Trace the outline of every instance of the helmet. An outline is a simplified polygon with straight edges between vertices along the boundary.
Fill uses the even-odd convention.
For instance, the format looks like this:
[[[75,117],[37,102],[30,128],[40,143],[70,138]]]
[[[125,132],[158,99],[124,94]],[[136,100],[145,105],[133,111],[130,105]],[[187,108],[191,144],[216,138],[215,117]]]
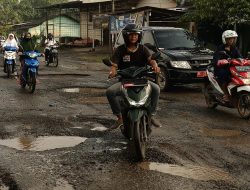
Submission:
[[[48,33],[48,38],[53,38],[53,34],[52,33]]]
[[[126,45],[130,42],[129,41],[128,36],[133,33],[137,33],[139,36],[138,35],[138,39],[137,43],[140,43],[142,38],[142,28],[135,24],[130,24],[126,25],[122,31],[123,38]]]
[[[223,44],[226,44],[226,38],[237,38],[238,36],[236,32],[232,30],[227,30],[223,32],[222,37]]]

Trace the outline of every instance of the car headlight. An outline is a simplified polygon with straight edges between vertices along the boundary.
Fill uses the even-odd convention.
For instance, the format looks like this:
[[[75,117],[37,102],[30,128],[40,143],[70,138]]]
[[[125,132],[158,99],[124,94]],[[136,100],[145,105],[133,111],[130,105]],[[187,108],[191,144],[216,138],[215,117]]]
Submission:
[[[190,64],[186,61],[170,61],[171,66],[176,68],[187,69],[191,69],[191,68]]]

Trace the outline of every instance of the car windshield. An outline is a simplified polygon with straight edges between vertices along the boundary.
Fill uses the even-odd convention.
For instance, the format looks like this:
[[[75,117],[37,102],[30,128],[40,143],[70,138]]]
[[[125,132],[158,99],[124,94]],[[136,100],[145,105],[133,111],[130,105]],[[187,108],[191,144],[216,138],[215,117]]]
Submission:
[[[189,32],[185,30],[157,30],[159,31],[155,31],[156,40],[157,40],[159,47],[159,48],[163,48],[168,50],[193,49],[200,47],[201,47],[201,44],[199,40]]]

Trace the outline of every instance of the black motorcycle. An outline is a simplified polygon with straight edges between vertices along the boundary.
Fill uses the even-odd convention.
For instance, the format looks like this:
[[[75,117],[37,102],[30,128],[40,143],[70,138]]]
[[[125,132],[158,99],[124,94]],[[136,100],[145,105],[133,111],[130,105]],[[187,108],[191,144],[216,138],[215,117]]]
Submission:
[[[151,71],[151,67],[147,66],[148,67],[130,67],[126,69],[120,70],[117,71],[117,78],[121,81],[121,85],[122,95],[120,98],[120,104],[122,109],[123,121],[123,126],[120,127],[121,131],[124,136],[129,139],[129,147],[131,152],[135,153],[137,159],[142,161],[145,157],[146,143],[151,132],[151,116],[150,112],[151,96],[151,86],[149,83],[148,77],[151,78],[154,73]],[[108,66],[112,66],[110,60],[103,60],[103,63]]]
[[[58,59],[58,45],[53,45],[48,47],[47,46],[48,53],[48,57],[46,59],[46,66],[53,65],[51,66],[57,67],[58,65],[59,60]]]

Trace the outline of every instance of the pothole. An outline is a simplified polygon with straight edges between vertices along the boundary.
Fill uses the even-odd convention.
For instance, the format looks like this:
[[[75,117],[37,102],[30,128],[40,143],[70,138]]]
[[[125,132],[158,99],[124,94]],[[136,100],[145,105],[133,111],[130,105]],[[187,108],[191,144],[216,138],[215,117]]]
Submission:
[[[0,190],[20,190],[20,189],[16,182],[15,182],[10,174],[5,172],[5,171],[0,168]]]
[[[80,87],[82,88],[66,88],[60,89],[61,92],[68,93],[77,93],[91,95],[104,95],[106,91],[106,89],[98,88]]]
[[[60,148],[74,147],[75,146],[86,141],[88,139],[83,137],[69,136],[48,136],[40,137],[36,138],[31,136],[25,136],[23,137],[12,139],[8,139],[0,140],[0,145],[6,146],[12,148],[19,150],[26,151],[28,150],[33,151],[42,151]]]
[[[233,130],[217,129],[212,129],[204,127],[205,128],[201,128],[199,131],[203,134],[210,137],[232,137],[239,136],[243,133],[239,130]]]
[[[152,162],[145,162],[138,164],[139,167],[146,170],[158,171],[159,172],[168,174],[181,177],[198,180],[203,181],[211,181],[209,180],[218,181],[233,181],[233,177],[228,173],[218,168],[206,166],[200,166],[190,165],[182,166],[171,164],[167,164]]]

